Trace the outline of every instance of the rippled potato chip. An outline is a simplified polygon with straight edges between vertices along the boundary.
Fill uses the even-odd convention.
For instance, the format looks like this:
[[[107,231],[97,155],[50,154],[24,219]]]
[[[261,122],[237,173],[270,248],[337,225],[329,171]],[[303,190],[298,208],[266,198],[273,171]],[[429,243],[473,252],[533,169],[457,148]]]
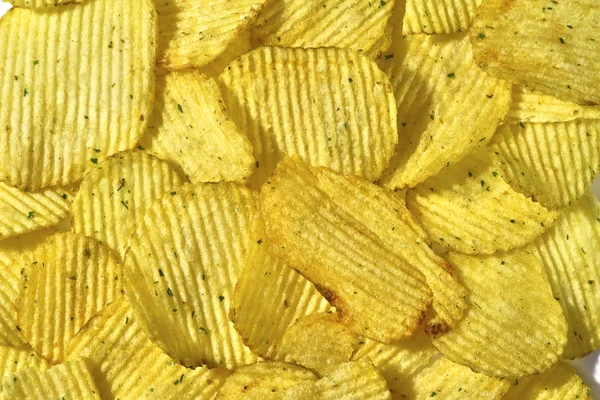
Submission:
[[[407,0],[406,5],[406,11],[403,22],[402,34],[403,36],[421,33],[434,34],[447,34],[466,31],[470,25],[473,18],[479,6],[483,0]]]
[[[38,191],[47,187],[65,186],[82,179],[85,173],[102,159],[119,151],[133,148],[142,135],[153,104],[154,92],[154,65],[156,46],[156,14],[152,0],[88,0],[79,5],[72,5],[42,12],[15,8],[0,20],[0,57],[3,61],[0,71],[0,91],[3,95],[2,102],[0,145],[0,179],[23,190]]]
[[[50,366],[45,360],[39,357],[31,349],[21,349],[5,346],[0,346],[0,381],[4,376],[12,374],[24,368],[33,367],[42,370],[49,368]]]
[[[240,56],[250,51],[256,46],[253,42],[252,34],[250,29],[247,29],[239,34],[234,41],[230,43],[220,55],[210,63],[198,69],[202,72],[202,73],[209,77],[216,77],[233,61]]]

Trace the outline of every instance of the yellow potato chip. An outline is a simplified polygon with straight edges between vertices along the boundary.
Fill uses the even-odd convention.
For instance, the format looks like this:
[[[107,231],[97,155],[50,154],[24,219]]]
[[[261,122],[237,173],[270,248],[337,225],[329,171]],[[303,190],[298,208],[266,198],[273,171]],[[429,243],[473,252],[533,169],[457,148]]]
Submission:
[[[267,0],[254,25],[254,31],[259,41],[265,45],[308,48],[329,47],[348,48],[360,51],[368,51],[383,35],[388,20],[392,14],[396,0],[377,1],[361,0],[350,1],[340,0],[332,0],[324,2],[320,0]]]
[[[310,168],[296,158],[286,158],[278,166],[276,171],[262,189],[260,199],[261,215],[266,223],[266,234],[274,251],[288,261],[290,265],[313,283],[319,291],[337,310],[342,322],[351,327],[355,332],[377,340],[388,342],[408,336],[421,324],[431,303],[431,292],[418,268],[407,261],[395,249],[356,219],[356,214],[345,209],[343,202],[345,198],[340,193],[347,188],[328,187],[327,177],[336,174],[325,169]],[[357,206],[368,209],[369,203],[359,198]],[[398,217],[399,226],[405,225]]]
[[[541,372],[549,368],[560,359],[567,340],[567,324],[557,301],[553,298],[549,283],[541,270],[539,262],[535,257],[524,250],[516,250],[512,252],[490,256],[467,256],[449,252],[446,256],[458,270],[461,280],[469,292],[468,299],[471,305],[464,318],[456,328],[434,339],[433,344],[445,356],[453,361],[470,367],[473,371],[491,376],[516,378]]]
[[[568,333],[568,341],[562,358],[568,359],[581,357],[600,348],[600,261],[597,253],[600,248],[600,206],[595,196],[590,193],[577,204],[563,211],[553,227],[532,244],[534,252],[543,266],[554,296],[562,308],[569,326]]]
[[[557,214],[512,189],[510,185],[504,181],[485,150],[478,150],[458,163],[443,170],[407,193],[407,206],[428,233],[431,240],[447,249],[467,254],[488,254],[520,247],[532,241],[542,234],[553,222]]]
[[[392,57],[387,56],[378,64],[390,77],[398,108],[398,130],[399,140],[396,153],[382,179],[385,186],[392,188],[413,187],[449,165],[453,165],[465,156],[486,143],[493,135],[499,122],[503,119],[510,105],[510,85],[488,75],[475,65],[469,40],[465,34],[428,36],[423,34],[401,38],[401,32],[395,30],[392,48],[387,51]]]
[[[45,9],[49,7],[53,7],[71,4],[83,3],[81,2],[86,1],[90,0],[10,0],[11,4],[16,7],[30,8],[35,9]]]
[[[92,318],[68,344],[67,359],[83,357],[97,385],[102,398],[119,399],[139,399],[149,397],[164,399],[210,399],[217,391],[228,373],[224,370],[200,367],[193,370],[177,364],[153,343],[148,338],[137,321],[128,303],[122,298],[111,304]]]
[[[96,240],[73,233],[62,233],[51,236],[33,251],[32,260],[23,271],[24,279],[17,301],[17,317],[18,329],[31,345],[37,354],[55,365],[63,361],[65,344],[73,337],[94,314],[121,295],[121,267],[116,261],[114,256],[106,246]]]
[[[251,241],[256,241],[253,230],[258,214],[256,207],[255,195],[249,189],[233,183],[188,185],[156,202],[139,217],[125,261],[126,294],[138,319],[145,327],[153,341],[175,360],[185,366],[198,366],[204,364],[231,368],[255,362],[257,358],[243,343],[228,316],[235,284]]]
[[[506,400],[563,400],[568,399],[591,400],[593,399],[589,389],[582,381],[573,368],[562,362],[559,362],[549,370],[541,374],[514,380],[510,389],[503,398]]]
[[[598,50],[595,40],[600,34],[600,27],[597,22],[600,18],[600,8],[595,0],[585,0],[574,2],[549,2],[545,0],[495,0],[485,2],[479,9],[470,29],[470,34],[474,49],[475,60],[486,71],[493,75],[563,99],[583,105],[600,105],[600,61],[597,56]]]
[[[477,9],[483,0],[407,0],[405,13],[402,28],[402,32],[403,36],[421,33],[434,34],[447,34],[466,31],[469,27]]]
[[[305,315],[329,310],[331,306],[315,288],[313,284],[277,257],[269,252],[266,247],[265,238],[261,237],[249,250],[235,288],[229,316],[240,335],[245,345],[261,357],[274,360],[285,360],[285,354],[281,352],[280,345],[281,340],[287,328],[295,321]]]
[[[123,261],[129,238],[141,212],[155,199],[161,198],[165,194],[178,188],[184,182],[177,173],[166,163],[142,151],[129,151],[115,154],[102,162],[87,174],[78,191],[71,207],[71,220],[73,232],[92,237],[107,244]]]
[[[49,368],[50,366],[45,360],[37,356],[34,352],[29,349],[19,349],[12,347],[4,346],[0,346],[0,380],[7,375],[12,374],[24,368],[33,367],[41,370]]]
[[[100,400],[99,392],[83,360],[80,359],[67,362],[49,369],[34,367],[24,368],[13,374],[8,375],[3,378],[2,389],[7,399],[15,400],[44,399],[96,399]]]
[[[42,12],[15,8],[0,20],[0,59],[4,60],[0,72],[0,93],[3,93],[0,142],[0,179],[22,189],[37,191],[47,187],[63,186],[77,181],[100,160],[118,151],[132,148],[142,135],[153,104],[156,19],[154,7],[151,0],[88,0],[80,5],[72,5]]]
[[[386,168],[397,141],[395,100],[388,79],[373,61],[351,50],[334,48],[302,49],[262,47],[244,55],[228,66],[218,78],[226,105],[233,119],[252,143],[256,160],[256,169],[249,182],[252,187],[257,188],[266,181],[281,158],[295,154],[312,165],[327,166],[338,172],[358,175],[372,181],[377,180]]]
[[[504,178],[513,188],[549,208],[563,208],[575,203],[586,193],[600,170],[600,120],[586,120],[582,119],[568,122],[552,123],[523,123],[502,126],[488,145],[488,151]]]
[[[202,73],[209,77],[216,77],[233,61],[240,56],[252,50],[255,46],[252,41],[252,37],[251,30],[249,29],[240,33],[233,42],[231,42],[219,56],[210,63],[198,69],[202,72]]]
[[[158,58],[160,63],[169,69],[198,68],[206,65],[215,60],[236,39],[239,34],[248,28],[265,2],[264,0],[172,0],[170,1],[156,1],[156,7],[158,15],[159,35],[159,43]]]
[[[180,166],[192,183],[227,181],[243,182],[254,171],[255,161],[252,154],[252,145],[231,119],[224,105],[219,89],[214,80],[196,71],[172,72],[157,79],[157,97],[154,111],[145,140],[151,142],[145,147],[152,153],[164,159],[171,161]]]
[[[253,399],[260,399],[281,398],[282,392],[302,382],[308,381],[311,382],[317,380],[317,376],[309,370],[300,366],[295,365],[282,362],[261,362],[259,363],[243,366],[235,370],[233,374],[226,380],[216,396],[216,400]]]

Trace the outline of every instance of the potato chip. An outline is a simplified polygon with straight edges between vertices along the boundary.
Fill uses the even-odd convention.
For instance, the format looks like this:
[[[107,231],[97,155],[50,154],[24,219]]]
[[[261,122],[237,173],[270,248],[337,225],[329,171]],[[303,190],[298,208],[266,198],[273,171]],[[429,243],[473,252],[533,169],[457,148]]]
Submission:
[[[214,60],[227,49],[228,45],[235,41],[238,35],[249,27],[259,11],[263,6],[266,0],[172,0],[170,1],[157,1],[156,6],[159,17],[159,47],[158,54],[159,62],[169,69],[198,68],[206,65]]]
[[[568,399],[593,400],[590,390],[572,368],[563,362],[559,362],[549,370],[541,374],[514,380],[510,389],[503,398],[506,400],[519,400],[523,399],[534,400],[561,400]]]
[[[549,208],[563,208],[575,203],[587,192],[600,169],[600,120],[583,120],[555,123],[530,123],[502,126],[489,144],[488,150],[496,166],[501,172],[504,178],[513,188]]]
[[[204,365],[231,368],[255,362],[257,358],[243,343],[228,316],[235,284],[251,241],[255,241],[253,229],[258,215],[254,193],[238,184],[228,183],[189,185],[176,192],[167,195],[145,211],[138,221],[125,262],[126,294],[139,321],[144,325],[150,336],[168,355],[186,367]]]
[[[392,188],[413,187],[434,175],[448,165],[453,165],[465,156],[486,143],[493,135],[499,122],[504,118],[510,103],[510,85],[486,74],[475,65],[468,37],[464,34],[427,36],[422,34],[401,38],[401,32],[394,31],[393,44],[386,57],[380,62],[380,66],[389,76],[397,102],[398,112],[398,130],[399,140],[396,153],[382,179],[385,186]]]
[[[142,135],[153,104],[156,19],[154,7],[151,0],[89,0],[80,5],[63,6],[59,9],[40,12],[15,8],[0,21],[0,59],[4,60],[0,69],[0,93],[3,93],[0,142],[0,179],[23,190],[38,191],[47,187],[63,186],[77,181],[100,160],[116,152],[132,148]]]
[[[240,33],[233,42],[231,42],[219,56],[210,63],[204,66],[199,69],[202,73],[209,77],[216,77],[232,62],[240,56],[250,51],[257,46],[253,44],[252,39],[251,30],[249,29]]]
[[[17,300],[17,317],[18,329],[31,345],[37,354],[54,364],[62,362],[66,344],[94,314],[121,295],[121,267],[108,247],[93,239],[72,233],[62,233],[52,236],[34,250],[32,257],[33,262],[27,265],[23,273],[24,281]]]
[[[447,34],[466,31],[469,27],[477,9],[483,0],[462,0],[458,1],[448,0],[407,0],[406,5],[406,12],[404,16],[402,31],[403,36],[421,33],[434,34]]]
[[[34,367],[41,370],[49,368],[50,366],[45,360],[37,356],[34,352],[29,349],[19,349],[12,347],[4,346],[0,346],[0,379],[5,376],[16,372],[24,368],[30,367]]]
[[[11,4],[16,7],[30,8],[35,9],[44,9],[49,7],[53,7],[71,4],[81,3],[87,0],[10,0]]]
[[[260,238],[249,250],[234,291],[231,309],[229,315],[246,346],[261,357],[273,360],[285,360],[285,353],[282,353],[279,345],[286,330],[293,322],[306,315],[329,310],[331,306],[315,288],[313,284],[266,249],[265,238]]]
[[[447,249],[467,254],[488,254],[520,247],[532,241],[542,234],[553,222],[557,214],[512,189],[502,178],[485,150],[478,150],[458,163],[443,170],[407,193],[407,206],[428,233],[432,241]]]
[[[121,298],[111,304],[94,316],[68,344],[67,359],[81,357],[85,359],[91,374],[98,385],[99,393],[102,398],[119,399],[139,399],[151,396],[162,399],[210,399],[217,391],[227,375],[227,371],[202,367],[192,370],[178,364],[162,352],[145,334],[125,299]]]
[[[295,154],[312,165],[327,166],[338,172],[355,174],[372,181],[377,180],[386,168],[397,141],[395,100],[387,78],[377,67],[373,61],[351,50],[334,48],[302,49],[263,47],[242,56],[227,67],[218,79],[226,105],[233,119],[252,143],[256,160],[256,169],[249,182],[252,187],[257,188],[264,183],[283,157]]]
[[[4,377],[2,387],[4,393],[8,399],[15,400],[21,399],[25,400],[34,399],[100,399],[99,393],[87,368],[84,361],[79,359],[67,362],[49,369],[34,367],[24,368],[13,374]]]
[[[311,168],[296,158],[287,158],[280,163],[268,182],[262,188],[260,199],[261,215],[265,221],[267,236],[274,251],[288,261],[290,265],[313,283],[319,291],[337,310],[342,322],[351,327],[355,332],[380,341],[388,342],[408,336],[420,325],[431,302],[431,292],[418,268],[407,261],[392,247],[359,221],[353,210],[346,210],[343,204],[345,198],[334,190],[342,192],[347,188],[327,187],[327,177],[334,174],[321,169]],[[369,203],[360,198],[356,207],[362,205],[363,209],[368,209]],[[398,218],[399,227],[403,225],[402,220]]]
[[[308,48],[329,47],[348,48],[360,51],[368,51],[383,35],[388,20],[392,14],[396,0],[377,1],[359,0],[355,1],[335,0],[324,2],[320,0],[267,0],[254,25],[254,31],[259,41],[265,45]]]
[[[600,263],[597,252],[600,247],[600,206],[597,199],[590,193],[577,204],[565,210],[558,219],[553,227],[532,244],[534,252],[543,266],[554,296],[562,308],[569,326],[568,333],[568,341],[562,358],[570,359],[584,356],[600,347]]]
[[[123,260],[130,236],[142,210],[154,200],[175,189],[184,182],[178,174],[166,163],[142,151],[129,151],[115,154],[102,162],[87,174],[76,195],[71,210],[72,228],[73,232],[92,237],[106,244]]]
[[[549,2],[545,0],[497,0],[485,2],[479,9],[478,13],[471,26],[470,33],[475,59],[483,69],[493,75],[563,99],[583,105],[600,105],[600,61],[597,56],[598,49],[594,42],[600,34],[600,28],[597,23],[600,18],[600,8],[595,0],[583,0],[575,2]]]
[[[317,377],[313,372],[303,367],[283,362],[263,362],[240,367],[227,379],[216,396],[216,400],[253,399],[259,399],[280,398],[282,392],[302,382],[308,381],[309,382],[316,381]]]
[[[447,257],[457,270],[464,285],[469,291],[468,299],[471,305],[464,318],[456,328],[434,339],[433,344],[445,356],[453,361],[470,367],[473,371],[491,376],[516,378],[541,372],[551,367],[561,356],[567,340],[567,324],[557,301],[553,298],[549,283],[541,271],[540,265],[535,257],[524,250],[516,250],[512,252],[490,256],[467,256],[449,252]]]
[[[255,161],[252,154],[252,146],[245,136],[231,120],[225,107],[219,89],[214,80],[196,71],[172,72],[157,79],[157,96],[154,113],[149,124],[148,132],[150,144],[147,148],[150,152],[164,159],[171,161],[180,166],[192,183],[206,182],[231,181],[243,182],[254,170]]]

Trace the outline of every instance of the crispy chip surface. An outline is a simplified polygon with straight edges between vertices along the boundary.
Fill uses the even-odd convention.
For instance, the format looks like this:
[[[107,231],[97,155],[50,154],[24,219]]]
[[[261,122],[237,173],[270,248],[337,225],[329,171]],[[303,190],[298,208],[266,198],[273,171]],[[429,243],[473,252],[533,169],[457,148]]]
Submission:
[[[463,34],[430,36],[422,34],[402,38],[396,29],[392,46],[387,52],[394,57],[384,57],[379,66],[389,75],[397,103],[398,111],[398,143],[397,150],[382,180],[385,185],[391,188],[413,187],[441,170],[448,165],[453,165],[469,153],[485,144],[493,135],[499,122],[504,118],[510,104],[510,85],[498,79],[490,77],[475,65],[468,37]]]
[[[565,100],[573,101],[582,105],[600,105],[600,61],[597,56],[598,48],[594,41],[600,34],[600,26],[596,23],[600,18],[600,8],[595,0],[584,0],[564,2],[549,2],[545,0],[496,0],[486,2],[479,8],[477,16],[473,21],[470,34],[474,49],[474,56],[478,64],[491,74],[500,78],[529,87]]]
[[[467,366],[476,372],[498,377],[515,378],[544,371],[558,361],[563,352],[563,348],[567,341],[567,324],[557,301],[553,298],[550,286],[535,256],[523,250],[516,250],[511,252],[492,256],[470,256],[448,253],[447,257],[458,271],[462,282],[469,291],[468,299],[471,305],[464,318],[457,327],[433,340],[433,344],[445,356],[453,361]]]
[[[230,43],[220,55],[210,63],[198,69],[202,72],[202,73],[209,77],[216,77],[233,61],[240,56],[250,51],[256,46],[253,41],[251,30],[247,29],[239,34],[234,41]]]
[[[502,173],[503,177],[516,190],[552,209],[563,208],[575,203],[588,191],[600,168],[600,120],[579,119],[574,121],[557,123],[530,123],[502,126],[488,145],[488,150],[496,166]]]
[[[194,366],[205,364],[230,368],[255,362],[257,357],[244,345],[228,316],[235,284],[240,272],[250,242],[259,240],[253,237],[253,229],[258,215],[255,202],[255,195],[248,189],[233,183],[189,185],[154,203],[139,219],[125,261],[126,294],[139,321],[144,325],[150,336],[167,354],[183,365]]]
[[[105,245],[93,239],[72,233],[60,233],[52,236],[35,249],[32,255],[32,261],[27,264],[23,273],[24,279],[17,301],[17,322],[21,333],[33,347],[37,354],[54,364],[62,362],[66,343],[73,337],[94,314],[121,295],[122,271],[113,254]]]
[[[81,3],[88,0],[11,0],[11,4],[16,7],[19,7],[35,9],[45,9],[49,7],[59,6],[71,4]]]
[[[24,368],[30,367],[34,367],[41,370],[49,368],[50,366],[45,360],[37,356],[34,352],[29,349],[19,349],[12,347],[4,346],[0,346],[0,380],[4,376],[12,374]]]
[[[395,100],[388,79],[372,60],[351,50],[334,48],[302,49],[271,47],[262,47],[240,57],[226,68],[218,79],[227,108],[240,129],[245,132],[253,146],[256,168],[250,182],[251,187],[258,188],[273,171],[281,158],[295,154],[312,165],[327,166],[338,172],[358,175],[372,181],[377,180],[387,166],[397,141]]]
[[[22,348],[27,346],[20,333],[20,328],[18,324],[16,316],[17,312],[16,305],[16,299],[18,295],[21,284],[21,272],[27,264],[26,257],[16,252],[0,249],[0,268],[2,272],[2,278],[0,281],[0,345]]]
[[[193,183],[205,182],[232,181],[242,182],[254,172],[255,161],[252,154],[252,146],[242,131],[238,129],[225,108],[219,88],[214,80],[196,71],[171,72],[157,80],[157,97],[153,114],[148,129],[150,144],[147,148],[150,152],[163,159],[169,160],[180,166]]]
[[[159,30],[159,45],[158,56],[159,62],[169,69],[198,68],[208,64],[225,51],[241,32],[248,28],[266,1],[264,0],[170,0],[156,2]]]
[[[183,183],[182,178],[165,162],[142,151],[137,150],[118,153],[106,159],[88,173],[80,186],[71,207],[71,219],[73,232],[92,237],[106,244],[123,260],[127,246],[128,240],[143,209],[155,199],[161,198],[165,194],[175,189]]]
[[[118,151],[132,148],[142,135],[152,107],[154,92],[153,68],[155,56],[156,14],[151,0],[88,0],[80,5],[71,5],[39,12],[15,8],[0,21],[0,59],[4,60],[0,68],[0,91],[3,95],[3,110],[0,116],[0,148],[4,149],[0,154],[0,179],[22,189],[39,190],[45,187],[67,185],[83,178],[84,173],[100,160]]]
[[[551,225],[557,214],[512,189],[501,177],[500,169],[496,169],[486,151],[482,149],[470,155],[457,164],[444,169],[441,173],[429,179],[407,193],[407,206],[429,235],[432,241],[450,250],[470,254],[490,254],[523,246],[538,237]]]
[[[434,34],[447,34],[466,31],[470,25],[478,7],[484,0],[406,0],[406,8],[402,28],[402,32],[403,36],[421,33]]]

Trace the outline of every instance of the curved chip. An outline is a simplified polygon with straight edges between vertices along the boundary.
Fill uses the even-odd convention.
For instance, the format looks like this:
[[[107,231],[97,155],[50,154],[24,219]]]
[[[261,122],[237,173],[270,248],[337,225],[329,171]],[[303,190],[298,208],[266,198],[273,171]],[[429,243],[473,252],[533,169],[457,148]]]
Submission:
[[[372,0],[356,0],[352,1],[338,0],[332,0],[325,2],[321,0],[267,0],[254,25],[254,32],[261,44],[275,46],[312,48],[327,47],[349,48],[362,52],[368,52],[383,35],[388,20],[393,12],[396,0],[391,0],[376,2]]]
[[[10,346],[20,348],[27,347],[26,342],[21,335],[21,329],[17,321],[16,299],[18,295],[22,277],[21,273],[28,263],[23,255],[16,252],[8,251],[0,249],[0,269],[2,272],[2,279],[0,279],[0,345]]]
[[[398,130],[399,140],[396,153],[382,179],[385,186],[392,188],[414,187],[447,166],[452,165],[491,139],[498,125],[503,119],[510,105],[510,85],[486,74],[474,62],[469,38],[463,34],[451,35],[415,35],[404,38],[395,30],[392,47],[386,52],[395,56],[384,58],[379,65],[389,76],[397,102],[398,112]]]
[[[429,235],[432,241],[450,250],[468,254],[490,254],[520,247],[536,239],[552,224],[557,214],[512,189],[502,178],[492,163],[486,151],[480,149],[455,165],[445,169],[439,174],[429,179],[407,193],[407,206]]]
[[[351,50],[334,48],[302,49],[263,47],[242,56],[227,67],[218,79],[226,105],[233,119],[252,143],[256,160],[256,169],[249,182],[252,187],[257,188],[264,183],[283,157],[295,154],[312,165],[327,166],[338,172],[358,175],[372,181],[377,180],[385,169],[397,143],[395,100],[388,79],[373,61]]]
[[[184,182],[178,174],[166,163],[142,151],[129,151],[116,154],[106,159],[87,174],[78,191],[71,207],[71,222],[73,232],[92,237],[105,243],[119,255],[121,261],[124,257],[129,238],[142,210],[154,200],[175,189]]]
[[[37,356],[34,352],[29,349],[19,349],[12,347],[4,346],[0,346],[0,380],[5,376],[16,372],[24,368],[33,367],[42,370],[49,368],[50,366],[45,360]]]
[[[243,343],[228,316],[235,284],[251,241],[255,241],[253,228],[258,217],[254,194],[248,189],[237,184],[227,183],[188,185],[181,190],[154,203],[138,220],[125,261],[126,294],[139,321],[144,325],[150,336],[168,355],[186,367],[204,365],[231,368],[255,362],[257,358]]]
[[[470,29],[470,34],[476,61],[484,70],[497,77],[570,101],[583,105],[600,105],[600,61],[597,56],[598,48],[593,41],[600,36],[600,27],[597,22],[600,18],[600,8],[594,0],[586,0],[574,2],[549,2],[545,0],[498,0],[485,2],[479,9]]]
[[[161,158],[171,161],[180,166],[192,183],[227,181],[243,182],[254,171],[255,161],[252,154],[252,145],[231,119],[224,105],[220,91],[215,81],[196,71],[171,72],[157,80],[157,97],[153,114],[148,129],[150,144],[146,149]]]
[[[408,336],[414,331],[423,320],[431,302],[431,292],[417,266],[410,263],[396,252],[395,248],[380,238],[368,227],[360,223],[355,215],[344,208],[345,198],[339,194],[347,188],[328,187],[327,176],[336,174],[325,169],[310,168],[296,158],[286,158],[278,166],[276,171],[262,189],[260,199],[261,216],[265,222],[267,236],[274,251],[289,262],[291,266],[312,282],[321,293],[337,310],[342,322],[352,328],[355,332],[377,340],[388,342]],[[360,198],[357,205],[368,209],[369,203]],[[369,183],[365,183],[380,191],[385,191]]]
[[[553,227],[532,244],[534,252],[540,261],[551,286],[553,295],[560,305],[569,325],[568,334],[568,341],[562,358],[569,359],[582,357],[595,350],[600,349],[600,261],[597,252],[600,247],[600,203],[590,192],[579,203],[563,211]]]
[[[232,41],[218,57],[208,64],[198,69],[202,72],[202,73],[209,77],[216,77],[232,62],[240,56],[250,51],[255,47],[250,28],[240,33],[233,42]]]
[[[4,94],[0,116],[0,149],[0,179],[20,188],[35,191],[48,187],[64,186],[79,180],[100,160],[116,152],[132,148],[142,135],[153,104],[156,16],[152,0],[89,0],[80,5],[63,6],[55,11],[39,12],[15,8],[0,21],[0,59],[4,60],[0,69],[0,92]]]
[[[26,284],[21,288],[17,301],[17,320],[21,334],[26,338],[37,354],[55,365],[63,361],[65,344],[73,337],[94,314],[121,295],[121,268],[108,248],[97,240],[72,233],[64,233],[53,235],[33,251],[32,261],[23,272]]]
[[[313,284],[277,257],[269,252],[264,238],[259,238],[256,244],[252,244],[245,261],[234,291],[231,309],[229,315],[241,337],[245,345],[258,355],[265,358],[275,360],[284,360],[285,356],[280,347],[281,340],[286,330],[293,322],[306,315],[329,310],[331,306],[315,288]]]
[[[210,399],[217,391],[227,375],[223,370],[200,367],[193,370],[177,364],[153,343],[145,334],[127,302],[122,298],[111,304],[92,318],[68,344],[67,359],[81,357],[85,359],[91,373],[98,385],[99,393],[102,398],[119,399],[136,399],[145,398],[148,394],[161,399]]]
[[[35,9],[41,9],[43,10],[49,7],[53,7],[71,4],[81,3],[88,0],[10,0],[11,4],[16,7],[28,8]]]
[[[600,120],[582,120],[558,123],[531,123],[502,126],[488,145],[488,150],[497,167],[502,173],[504,179],[518,191],[552,209],[563,208],[576,203],[590,188],[600,169]]]
[[[159,35],[159,45],[158,56],[159,62],[169,69],[198,68],[206,65],[214,60],[227,49],[228,45],[235,41],[238,35],[249,27],[264,4],[266,0],[172,0],[170,1],[156,1],[156,7],[158,15]]]
[[[402,28],[402,35],[406,36],[420,33],[435,34],[447,34],[466,31],[469,27],[477,9],[483,0],[407,0],[405,13]]]
[[[462,282],[469,291],[468,299],[471,305],[464,318],[456,328],[434,339],[433,344],[445,356],[453,361],[470,367],[473,371],[491,376],[516,378],[544,371],[549,368],[560,359],[567,340],[567,324],[557,301],[553,298],[548,281],[543,274],[537,258],[523,250],[517,250],[513,252],[491,256],[468,256],[450,253],[446,255],[458,271]]]

